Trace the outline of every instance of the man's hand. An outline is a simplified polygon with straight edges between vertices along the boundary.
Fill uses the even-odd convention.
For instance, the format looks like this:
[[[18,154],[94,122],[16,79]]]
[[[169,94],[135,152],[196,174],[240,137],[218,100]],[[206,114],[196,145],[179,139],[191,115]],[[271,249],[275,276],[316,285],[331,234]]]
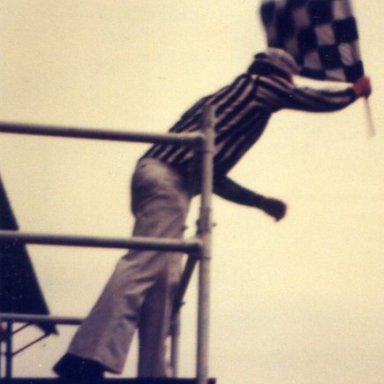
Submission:
[[[366,76],[363,76],[357,80],[354,84],[353,86],[353,90],[355,93],[357,97],[364,97],[368,98],[370,95],[372,91],[371,82],[370,83],[370,78]]]
[[[241,186],[227,177],[223,177],[223,178],[215,181],[214,188],[215,193],[225,199],[238,204],[261,209],[267,214],[275,218],[276,221],[281,220],[285,215],[287,207],[284,203],[279,200],[271,198],[268,198],[255,192]]]
[[[285,216],[287,208],[286,204],[279,200],[271,198],[265,198],[261,206],[261,209],[266,213],[271,216],[275,218],[276,222],[280,220]]]

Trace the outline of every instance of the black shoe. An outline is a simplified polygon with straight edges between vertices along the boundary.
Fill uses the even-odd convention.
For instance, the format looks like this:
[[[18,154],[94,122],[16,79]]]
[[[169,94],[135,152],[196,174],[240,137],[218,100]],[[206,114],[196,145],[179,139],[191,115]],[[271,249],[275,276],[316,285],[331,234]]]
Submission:
[[[105,367],[99,363],[95,361],[87,359],[82,358],[71,354],[65,354],[53,368],[54,372],[57,373],[60,378],[60,383],[65,384],[98,384],[102,383],[104,375]]]

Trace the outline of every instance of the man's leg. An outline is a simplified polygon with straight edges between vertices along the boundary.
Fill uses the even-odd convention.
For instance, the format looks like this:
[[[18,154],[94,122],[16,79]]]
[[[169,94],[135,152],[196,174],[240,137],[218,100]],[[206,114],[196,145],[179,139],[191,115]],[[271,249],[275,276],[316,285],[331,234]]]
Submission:
[[[138,377],[159,377],[172,376],[172,370],[170,365],[166,358],[166,347],[165,342],[169,334],[173,303],[177,287],[180,280],[181,270],[181,255],[173,253],[169,255],[169,264],[153,287],[149,291],[142,306],[139,324],[139,346]]]
[[[141,308],[148,291],[161,280],[172,262],[173,255],[169,253],[143,250],[132,250],[120,260],[113,274],[96,304],[74,337],[68,351],[71,356],[75,356],[100,363],[106,370],[120,374],[124,366],[130,343],[139,320]],[[132,188],[133,198],[132,206],[136,217],[134,236],[141,236],[181,238],[183,233],[183,228],[189,205],[189,197],[182,179],[177,173],[155,160],[148,159],[140,162],[133,178],[133,184]],[[159,341],[163,338],[165,324],[157,327]],[[164,314],[156,311],[153,315],[168,319]]]

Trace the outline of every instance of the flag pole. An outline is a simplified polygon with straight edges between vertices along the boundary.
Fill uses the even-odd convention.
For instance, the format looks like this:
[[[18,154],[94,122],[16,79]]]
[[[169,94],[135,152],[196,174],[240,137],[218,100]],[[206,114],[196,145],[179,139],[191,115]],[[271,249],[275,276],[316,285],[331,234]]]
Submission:
[[[373,119],[372,112],[368,97],[366,97],[365,100],[365,105],[367,124],[367,129],[368,129],[367,133],[369,138],[371,138],[375,136],[376,135],[376,131]]]

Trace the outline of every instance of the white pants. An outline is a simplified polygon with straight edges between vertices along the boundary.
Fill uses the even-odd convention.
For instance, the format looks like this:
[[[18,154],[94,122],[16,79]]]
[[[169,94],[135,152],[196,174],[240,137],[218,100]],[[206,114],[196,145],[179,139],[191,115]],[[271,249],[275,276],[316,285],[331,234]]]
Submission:
[[[132,250],[118,262],[115,270],[96,304],[75,335],[69,348],[68,353],[99,362],[112,372],[121,373],[123,369],[134,332],[139,329],[139,359],[138,376],[143,377],[159,377],[166,376],[165,341],[169,331],[172,305],[176,286],[179,281],[181,269],[181,255],[173,252],[163,252],[143,250]],[[189,206],[190,198],[183,178],[171,168],[155,159],[143,159],[138,164],[132,179],[132,210],[136,218],[133,236],[181,238]]]

